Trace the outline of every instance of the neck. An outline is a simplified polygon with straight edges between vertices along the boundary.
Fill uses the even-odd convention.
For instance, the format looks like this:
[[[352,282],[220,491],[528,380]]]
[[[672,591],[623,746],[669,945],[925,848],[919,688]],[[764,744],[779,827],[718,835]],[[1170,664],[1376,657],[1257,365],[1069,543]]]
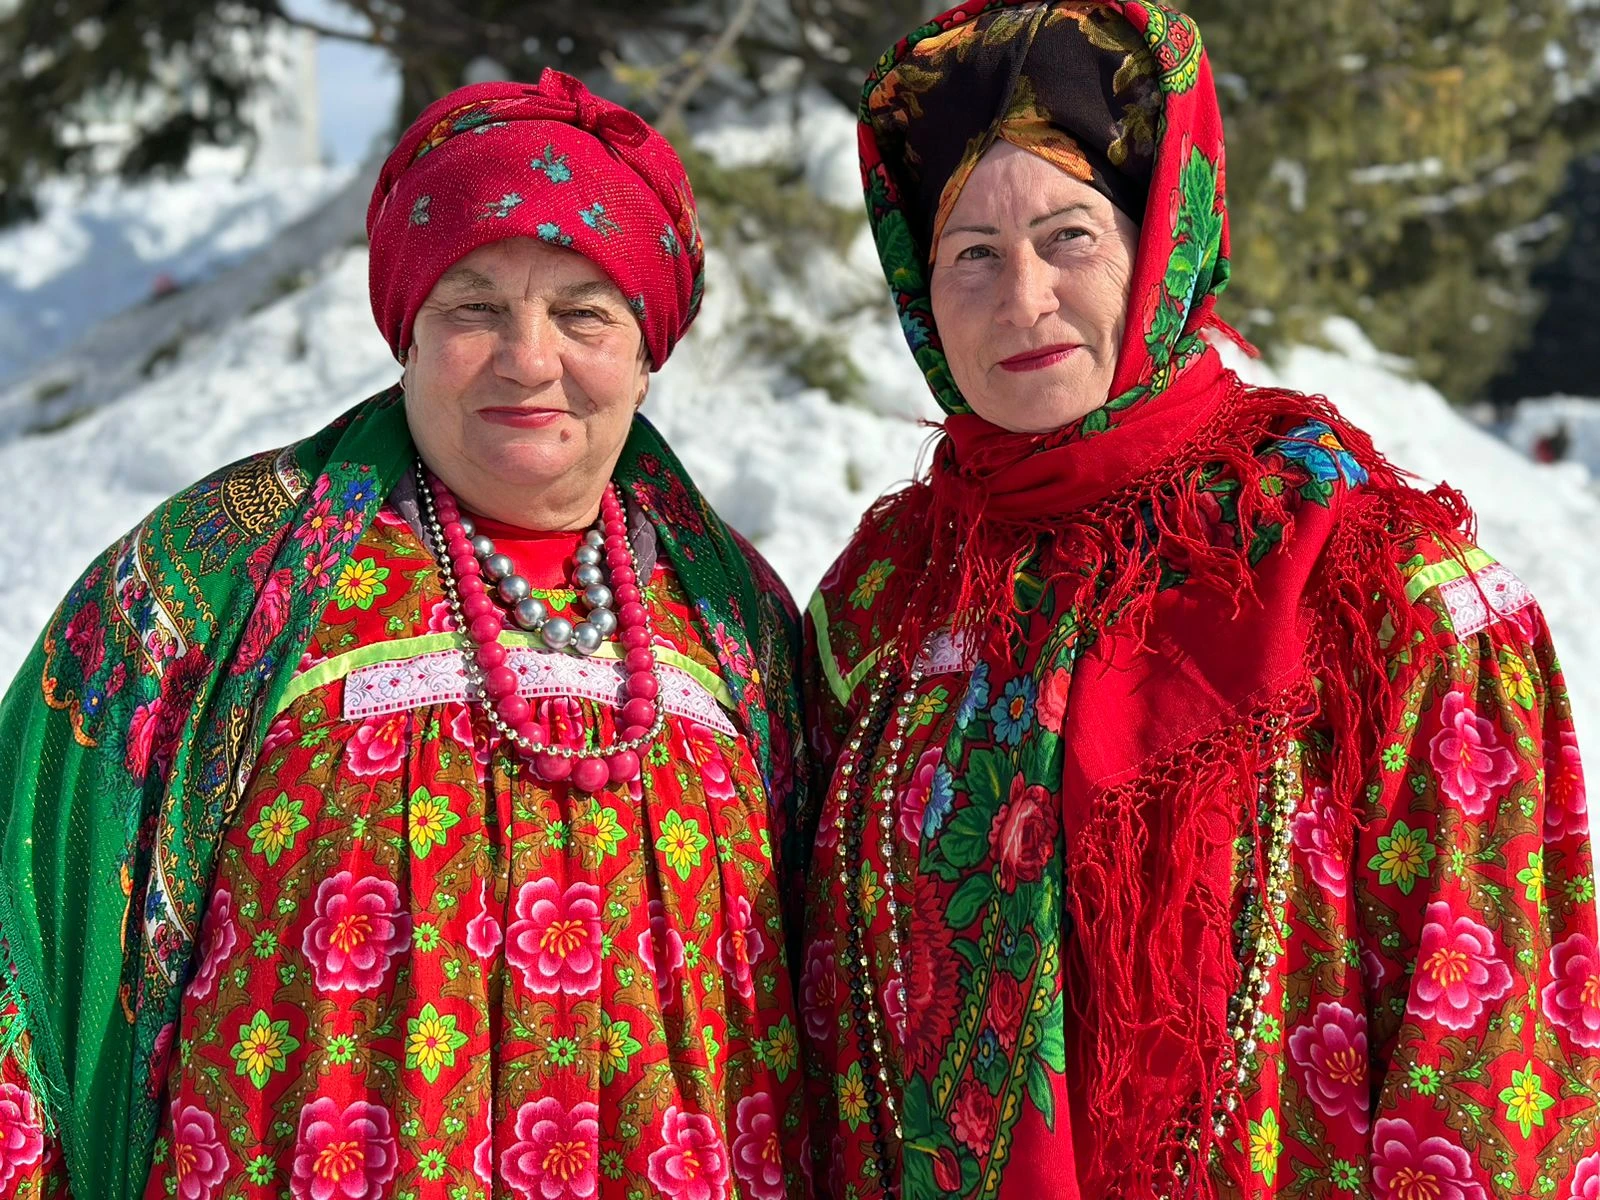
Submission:
[[[431,462],[428,464],[456,497],[461,507],[483,517],[531,531],[550,532],[583,530],[593,525],[599,516],[602,495],[608,482],[608,475],[592,480],[563,480],[547,486],[536,486],[518,491],[499,486],[494,481],[476,477],[456,478]]]

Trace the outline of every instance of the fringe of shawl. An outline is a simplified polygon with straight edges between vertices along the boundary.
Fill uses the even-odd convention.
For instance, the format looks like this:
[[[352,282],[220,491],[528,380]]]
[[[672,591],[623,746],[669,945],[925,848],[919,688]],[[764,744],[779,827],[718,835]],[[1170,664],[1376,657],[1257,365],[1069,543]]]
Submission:
[[[862,527],[890,532],[902,563],[946,563],[949,570],[894,571],[884,611],[904,611],[896,641],[907,659],[941,625],[976,636],[984,657],[1003,655],[1026,631],[1012,598],[1019,569],[1042,569],[1046,588],[1062,587],[1065,605],[1090,632],[1145,639],[1162,579],[1160,558],[1184,564],[1188,587],[1206,587],[1237,612],[1256,592],[1249,552],[1254,529],[1273,521],[1284,525],[1282,552],[1291,552],[1294,527],[1288,499],[1263,491],[1261,450],[1307,419],[1326,422],[1369,479],[1335,498],[1339,517],[1301,601],[1314,620],[1301,679],[1283,693],[1141,770],[1139,778],[1088,798],[1088,815],[1068,849],[1068,905],[1077,925],[1067,978],[1083,1033],[1076,1069],[1093,1128],[1091,1159],[1079,1166],[1093,1195],[1215,1197],[1218,1184],[1208,1167],[1213,1149],[1245,1136],[1237,1113],[1219,1137],[1212,1128],[1212,1102],[1233,1086],[1226,1006],[1202,995],[1202,983],[1235,994],[1241,981],[1231,933],[1234,895],[1219,893],[1200,866],[1258,817],[1258,796],[1273,763],[1297,734],[1316,720],[1333,738],[1332,795],[1345,837],[1353,838],[1368,772],[1404,689],[1390,667],[1425,657],[1437,635],[1406,595],[1394,547],[1406,536],[1433,534],[1458,554],[1472,517],[1462,497],[1447,487],[1420,492],[1322,397],[1244,385],[1229,377],[1230,395],[1193,438],[1160,464],[1084,510],[1003,522],[985,518],[983,492],[958,480],[942,446],[931,479],[884,498],[865,516]],[[1238,520],[1221,538],[1201,513],[1206,490],[1234,481]],[[1209,961],[1197,973],[1183,930],[1203,929]],[[1260,888],[1266,881],[1266,849],[1258,836],[1251,864]]]

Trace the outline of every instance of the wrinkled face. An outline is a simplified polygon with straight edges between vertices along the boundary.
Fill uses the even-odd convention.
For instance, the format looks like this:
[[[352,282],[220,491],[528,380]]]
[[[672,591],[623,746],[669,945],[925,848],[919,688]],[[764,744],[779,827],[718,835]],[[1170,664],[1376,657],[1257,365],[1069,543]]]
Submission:
[[[576,252],[517,237],[481,247],[457,262],[437,283],[417,315],[404,373],[406,412],[413,438],[427,463],[473,510],[518,524],[537,519],[543,527],[577,527],[592,517],[647,387],[649,365],[639,325],[620,291],[594,263]]]
[[[1013,432],[1046,432],[1066,425],[1106,403],[1123,334],[1140,229],[1098,192],[1040,158],[1005,142],[997,142],[977,164],[949,216],[932,265],[931,292],[933,313],[955,383],[976,414]]]

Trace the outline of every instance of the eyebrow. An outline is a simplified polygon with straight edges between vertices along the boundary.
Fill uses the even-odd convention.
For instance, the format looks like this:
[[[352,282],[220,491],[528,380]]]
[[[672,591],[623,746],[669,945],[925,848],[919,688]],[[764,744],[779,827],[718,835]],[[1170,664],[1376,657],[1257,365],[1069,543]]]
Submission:
[[[471,268],[458,266],[445,273],[436,285],[458,294],[494,294],[502,290],[499,284],[491,277]],[[621,302],[614,285],[606,280],[592,280],[566,286],[557,291],[557,299],[567,303],[590,303],[603,300]]]
[[[1077,212],[1092,214],[1091,206],[1083,202],[1073,202],[1054,211],[1040,216],[1029,222],[1029,228],[1035,228],[1070,213]],[[947,228],[944,233],[973,233],[986,236],[999,236],[999,230],[991,226],[968,225]]]
[[[450,288],[465,292],[494,292],[498,290],[498,286],[492,278],[471,268],[458,266],[446,272],[439,280],[437,286]]]
[[[560,300],[570,303],[582,303],[598,301],[620,302],[621,298],[614,284],[604,280],[593,280],[564,287],[558,291],[557,296]]]

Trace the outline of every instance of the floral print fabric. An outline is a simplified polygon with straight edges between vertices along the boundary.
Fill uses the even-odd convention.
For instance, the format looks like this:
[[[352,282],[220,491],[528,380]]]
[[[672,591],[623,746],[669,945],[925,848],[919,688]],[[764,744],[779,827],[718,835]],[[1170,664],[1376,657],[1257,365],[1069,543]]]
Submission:
[[[1243,1052],[1242,1136],[1227,1147],[1225,1194],[1265,1197],[1352,1195],[1387,1200],[1503,1200],[1537,1195],[1590,1200],[1600,1194],[1600,962],[1586,796],[1564,682],[1542,615],[1531,601],[1457,630],[1439,656],[1407,665],[1406,703],[1384,738],[1355,831],[1338,819],[1329,796],[1333,747],[1314,715],[1295,745],[1288,888],[1272,901],[1274,938],[1264,1019]],[[1000,744],[1036,725],[1061,730],[1069,671],[994,689],[982,665],[934,670],[895,697],[884,728],[906,727],[898,747],[888,734],[856,769],[874,780],[865,817],[839,812],[840,780],[828,792],[819,828],[801,985],[802,1024],[808,1038],[819,1150],[832,1196],[1013,1194],[968,1164],[1003,1118],[987,1081],[1012,1070],[1021,1034],[1068,1040],[1074,1032],[1065,1012],[1024,1012],[1015,977],[999,970],[981,990],[961,954],[923,940],[945,926],[914,879],[919,856],[950,828],[953,799],[946,745],[979,735]],[[820,654],[812,694],[812,738],[824,773],[862,732],[867,684],[849,682],[866,644],[856,631],[882,619],[862,593],[884,569],[882,547],[860,534],[812,601],[809,637]],[[985,830],[968,831],[991,850],[1001,893],[1039,884],[1060,801],[1040,789],[1016,789]],[[889,1108],[868,1098],[885,1090],[910,1127],[918,1102],[900,1083],[970,1027],[974,1073],[921,1128],[948,1129],[949,1139],[898,1145]],[[1463,570],[1429,542],[1405,549],[1418,603],[1448,632],[1452,613],[1429,580],[1460,578]],[[862,1051],[850,1000],[863,996],[889,1031],[882,1067]],[[1055,1135],[1067,1140],[1117,1136],[1079,1108]],[[873,832],[852,864],[838,832],[858,822]],[[851,921],[867,929],[866,969],[845,953]],[[902,928],[912,908],[917,940],[899,939],[903,978],[894,973],[896,900]],[[1058,1180],[1055,1195],[1077,1195],[1074,1183]]]
[[[746,741],[670,716],[639,783],[590,795],[529,780],[493,735],[480,706],[450,700],[347,721],[338,678],[302,692],[274,723],[226,841],[172,1049],[166,1114],[146,1195],[194,1200],[283,1195],[299,1200],[512,1196],[524,1200],[640,1196],[774,1200],[803,1193],[798,1051],[764,789]],[[386,508],[344,567],[301,670],[327,672],[340,656],[450,628],[434,564],[406,523]],[[7,1075],[0,1090],[0,1168],[11,1190],[44,1182],[58,1158],[39,1130],[25,1082]],[[713,674],[717,661],[691,630],[687,605],[669,569],[660,565],[647,592],[659,644]],[[561,589],[576,534],[498,541],[559,611],[575,600]],[[560,694],[535,701],[536,718],[557,742],[613,737],[609,707]]]

